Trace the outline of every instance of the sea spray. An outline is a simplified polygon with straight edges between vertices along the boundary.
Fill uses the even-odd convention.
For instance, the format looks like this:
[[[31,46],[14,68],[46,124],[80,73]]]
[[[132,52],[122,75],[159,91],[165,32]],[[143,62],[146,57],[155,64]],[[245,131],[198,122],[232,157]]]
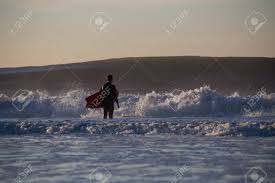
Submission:
[[[121,108],[115,110],[115,117],[153,117],[157,118],[162,117],[233,117],[254,115],[254,117],[260,117],[268,115],[275,115],[275,93],[261,95],[258,99],[256,104],[250,109],[249,113],[244,113],[243,108],[253,96],[241,96],[236,92],[231,95],[223,95],[207,86],[196,89],[187,91],[171,92],[158,93],[153,91],[145,94],[120,94],[119,99]],[[25,107],[23,111],[19,111],[12,105],[11,98],[4,94],[0,94],[0,118],[31,118],[35,117],[58,118],[70,117],[87,119],[94,118],[101,118],[102,113],[101,109],[94,110],[85,108],[86,103],[85,98],[92,92],[88,92],[79,89],[77,90],[71,90],[58,95],[51,95],[45,91],[32,91],[32,101]]]

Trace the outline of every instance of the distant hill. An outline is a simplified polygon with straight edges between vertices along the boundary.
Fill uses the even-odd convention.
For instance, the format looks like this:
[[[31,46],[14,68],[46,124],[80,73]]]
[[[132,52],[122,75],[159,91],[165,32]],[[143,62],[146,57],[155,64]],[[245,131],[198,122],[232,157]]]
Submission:
[[[275,58],[266,58],[224,57],[215,59],[208,57],[178,56],[180,57],[152,57],[112,59],[62,65],[57,65],[38,67],[6,68],[0,69],[0,90],[9,94],[20,89],[25,89],[34,90],[38,89],[47,90],[50,92],[61,92],[65,90],[79,88],[84,89],[95,90],[99,89],[105,80],[107,74],[112,73],[120,91],[142,92],[146,92],[154,90],[159,91],[170,91],[177,88],[186,90],[196,88],[205,85],[210,85],[212,88],[224,93],[230,93],[237,91],[243,94],[255,94],[263,86],[270,92],[275,92],[275,85],[274,81],[275,75]]]

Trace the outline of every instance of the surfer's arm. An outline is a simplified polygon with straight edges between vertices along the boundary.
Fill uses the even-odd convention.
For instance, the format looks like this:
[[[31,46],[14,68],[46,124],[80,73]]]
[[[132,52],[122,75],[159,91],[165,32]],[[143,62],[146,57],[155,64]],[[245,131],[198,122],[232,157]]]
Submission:
[[[117,104],[117,107],[120,108],[118,100],[118,98],[115,99],[115,100]]]
[[[100,91],[103,91],[105,87],[105,83],[100,89]]]
[[[116,104],[117,102],[117,107],[120,108],[118,98],[119,93],[115,86],[114,86],[115,100]]]

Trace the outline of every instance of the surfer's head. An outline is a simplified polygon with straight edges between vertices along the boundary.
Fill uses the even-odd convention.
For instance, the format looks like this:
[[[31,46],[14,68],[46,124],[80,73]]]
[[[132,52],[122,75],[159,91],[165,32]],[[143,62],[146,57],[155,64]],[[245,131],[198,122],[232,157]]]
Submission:
[[[112,83],[113,77],[110,73],[107,77],[107,79],[110,83],[111,81]]]

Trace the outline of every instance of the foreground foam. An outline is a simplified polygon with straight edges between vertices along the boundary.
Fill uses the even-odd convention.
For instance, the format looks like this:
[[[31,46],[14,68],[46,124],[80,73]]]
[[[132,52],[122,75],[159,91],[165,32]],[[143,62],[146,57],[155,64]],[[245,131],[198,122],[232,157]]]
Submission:
[[[136,120],[134,119],[118,120],[105,122],[103,121],[72,121],[68,120],[64,121],[37,121],[33,120],[17,121],[4,121],[0,122],[0,135],[8,134],[12,135],[27,134],[67,134],[76,133],[98,135],[107,134],[118,135],[133,134],[144,135],[167,134],[188,135],[211,136],[259,136],[264,137],[271,136],[275,136],[275,122],[241,122],[243,121],[235,122],[220,121],[208,120],[186,121],[171,119],[167,120],[143,119]]]

